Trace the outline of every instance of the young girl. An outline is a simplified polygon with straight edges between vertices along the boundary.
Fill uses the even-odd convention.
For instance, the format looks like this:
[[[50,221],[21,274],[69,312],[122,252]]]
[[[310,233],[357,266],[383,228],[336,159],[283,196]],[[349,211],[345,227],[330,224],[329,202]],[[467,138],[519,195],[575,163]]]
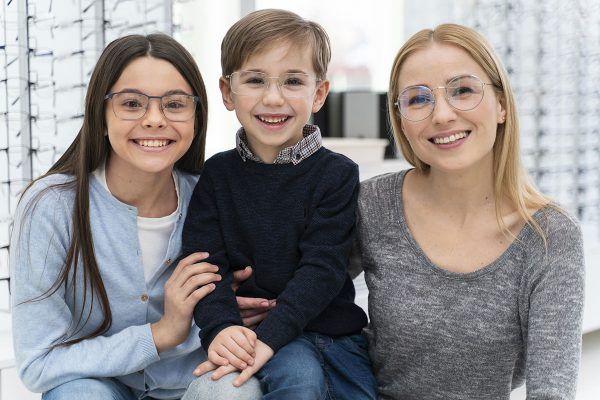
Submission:
[[[417,33],[399,50],[390,76],[389,109],[397,143],[413,169],[376,177],[361,184],[358,221],[359,248],[369,290],[370,323],[367,334],[381,399],[509,399],[511,390],[527,381],[527,398],[574,399],[580,353],[584,279],[584,265],[581,233],[577,224],[530,183],[519,161],[519,130],[514,97],[505,72],[493,51],[481,36],[469,28],[450,24]]]
[[[195,252],[175,266],[172,261],[180,254],[181,231],[191,193],[203,164],[207,114],[206,93],[202,78],[192,57],[178,42],[163,34],[146,36],[132,35],[115,40],[104,50],[92,74],[86,99],[83,126],[68,150],[44,176],[33,182],[23,195],[16,213],[10,249],[13,331],[18,372],[29,390],[43,393],[43,399],[134,399],[146,397],[169,399],[180,398],[193,378],[192,371],[203,359],[197,329],[190,323],[196,302],[212,291],[218,278],[216,266],[201,262],[208,254]],[[237,391],[229,396],[243,398],[244,389],[234,389],[231,383],[210,383],[205,384]]]

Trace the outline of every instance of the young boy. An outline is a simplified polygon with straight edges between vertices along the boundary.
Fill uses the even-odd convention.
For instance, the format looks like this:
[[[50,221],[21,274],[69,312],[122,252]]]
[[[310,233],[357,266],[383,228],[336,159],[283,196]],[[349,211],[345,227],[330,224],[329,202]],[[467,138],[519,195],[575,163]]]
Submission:
[[[212,294],[199,302],[193,313],[210,360],[199,369],[204,371],[216,368],[215,379],[236,369],[243,370],[234,383],[240,385],[256,372],[264,391],[278,398],[294,399],[303,398],[319,399],[334,395],[336,399],[376,399],[375,383],[361,330],[367,323],[366,315],[354,302],[354,286],[346,271],[353,235],[358,185],[358,167],[350,159],[322,148],[319,127],[307,124],[311,115],[323,106],[329,89],[326,73],[330,57],[328,36],[319,25],[284,10],[261,10],[244,17],[230,28],[222,43],[220,88],[226,109],[234,112],[243,127],[237,132],[237,148],[218,154],[208,160],[192,197],[183,232],[183,255],[200,250],[210,252],[209,262],[218,265],[223,278]],[[254,269],[253,275],[238,288],[237,295],[276,300],[276,305],[254,331],[244,328],[230,284],[232,272],[249,265]]]

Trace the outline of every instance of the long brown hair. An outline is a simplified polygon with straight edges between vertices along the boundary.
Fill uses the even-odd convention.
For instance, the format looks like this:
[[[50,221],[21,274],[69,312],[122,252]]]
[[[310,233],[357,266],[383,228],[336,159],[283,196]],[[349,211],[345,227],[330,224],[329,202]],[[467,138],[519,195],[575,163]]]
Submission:
[[[415,52],[436,43],[453,45],[465,50],[483,69],[489,77],[497,94],[503,100],[506,111],[506,121],[498,125],[493,151],[494,193],[496,200],[496,219],[501,230],[508,236],[514,236],[506,226],[502,217],[500,199],[506,198],[517,211],[523,220],[532,226],[545,241],[545,236],[542,229],[529,213],[529,209],[538,209],[550,204],[550,199],[541,193],[532,183],[522,165],[519,142],[520,132],[515,99],[507,74],[492,48],[479,33],[465,26],[454,24],[442,24],[433,29],[424,29],[414,34],[400,49],[394,61],[389,82],[388,108],[395,139],[405,159],[418,170],[424,173],[431,167],[419,159],[412,149],[403,132],[401,118],[394,104],[399,94],[399,76],[404,62]]]
[[[87,91],[83,124],[75,139],[66,151],[47,173],[32,182],[26,190],[36,181],[52,174],[64,174],[74,177],[69,182],[49,187],[72,190],[75,196],[71,225],[72,233],[64,264],[57,279],[47,291],[31,301],[38,301],[51,295],[64,285],[67,290],[69,278],[72,278],[73,298],[76,292],[75,278],[78,273],[83,274],[83,302],[79,316],[74,325],[75,329],[67,339],[58,345],[68,345],[101,335],[109,329],[112,323],[112,315],[108,298],[93,249],[93,239],[90,227],[89,200],[89,174],[100,166],[106,160],[110,150],[108,138],[103,134],[106,130],[105,111],[106,104],[104,97],[130,62],[138,58],[148,56],[167,61],[175,67],[192,88],[194,95],[199,96],[201,100],[197,106],[194,124],[194,138],[189,149],[175,164],[176,169],[191,173],[199,173],[203,165],[208,112],[204,82],[196,64],[189,52],[173,38],[163,34],[151,34],[146,36],[138,35],[130,35],[114,40],[104,49],[93,71]],[[78,338],[72,339],[86,324],[91,314],[97,296],[103,313],[103,321],[89,334]],[[90,305],[88,313],[84,320],[83,313],[88,300],[88,285],[90,289]],[[37,195],[27,209],[34,205],[41,197]]]

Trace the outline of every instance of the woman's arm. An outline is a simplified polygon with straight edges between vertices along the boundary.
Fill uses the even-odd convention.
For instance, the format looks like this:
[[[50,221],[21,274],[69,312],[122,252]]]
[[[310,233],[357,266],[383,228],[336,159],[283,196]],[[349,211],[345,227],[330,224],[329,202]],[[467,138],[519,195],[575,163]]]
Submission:
[[[548,230],[547,241],[547,254],[541,254],[533,261],[539,263],[529,278],[527,294],[521,301],[522,307],[529,306],[526,330],[526,386],[528,399],[574,399],[576,390],[581,347],[582,323],[584,292],[584,253],[581,233],[577,225],[564,216],[560,220],[560,226],[554,226],[554,217]]]

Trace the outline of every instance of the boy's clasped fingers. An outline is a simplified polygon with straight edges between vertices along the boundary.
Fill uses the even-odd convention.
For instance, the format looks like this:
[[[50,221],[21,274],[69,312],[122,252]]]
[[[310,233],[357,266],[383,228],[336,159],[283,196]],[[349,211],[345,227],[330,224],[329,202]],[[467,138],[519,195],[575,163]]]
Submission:
[[[240,370],[245,369],[248,365],[248,359],[252,359],[245,351],[238,346],[237,348],[231,350],[224,346],[219,346],[215,348],[216,357],[210,357],[213,362],[220,365],[232,365]]]
[[[198,377],[213,370],[215,372],[211,375],[211,379],[216,380],[220,379],[223,376],[227,374],[238,370],[233,365],[218,365],[214,363],[209,360],[207,360],[196,367],[192,374]]]
[[[272,349],[268,345],[258,340],[257,341],[255,349],[256,353],[255,364],[241,371],[239,376],[234,380],[233,385],[238,387],[245,383],[249,379],[267,363],[272,357],[274,353]]]
[[[256,336],[254,332],[246,328],[239,326],[230,326],[219,332],[210,345],[208,350],[209,360],[218,365],[225,365],[230,364],[241,370],[245,369],[249,365],[254,365],[254,345],[256,342]]]
[[[216,380],[217,380],[226,375],[232,372],[238,371],[238,369],[231,365],[226,365],[228,366],[220,366],[215,370],[211,376],[211,379]]]
[[[209,360],[207,360],[200,364],[199,364],[193,372],[193,375],[198,376],[200,376],[206,373],[214,370],[218,368],[220,366]]]

